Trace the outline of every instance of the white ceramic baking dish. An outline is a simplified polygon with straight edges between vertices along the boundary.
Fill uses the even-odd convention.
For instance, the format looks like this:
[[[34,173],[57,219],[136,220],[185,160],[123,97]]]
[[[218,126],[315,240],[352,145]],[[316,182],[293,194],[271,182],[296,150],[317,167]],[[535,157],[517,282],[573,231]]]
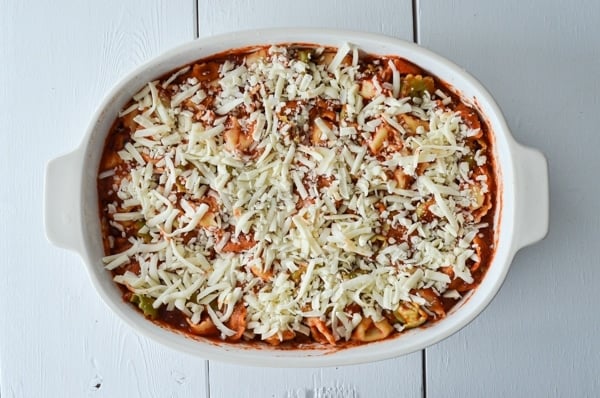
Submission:
[[[53,160],[47,165],[45,187],[45,215],[46,233],[50,241],[58,246],[76,251],[83,258],[95,289],[110,308],[139,333],[172,348],[205,358],[260,366],[297,367],[337,366],[385,359],[417,351],[450,336],[473,320],[491,301],[503,283],[514,255],[518,250],[543,238],[547,234],[549,204],[547,162],[540,152],[520,145],[513,139],[500,110],[490,94],[471,76],[461,68],[441,57],[412,43],[379,35],[334,30],[294,29],[276,29],[234,33],[196,40],[170,51],[138,68],[113,88],[94,115],[81,145],[75,151]],[[98,209],[96,180],[99,162],[105,138],[120,109],[147,82],[192,61],[229,49],[256,45],[293,42],[314,43],[336,47],[349,41],[368,53],[398,55],[413,62],[442,79],[462,94],[464,100],[477,104],[493,131],[495,154],[499,170],[500,204],[496,224],[498,231],[497,250],[490,268],[480,286],[460,302],[446,318],[428,327],[412,330],[394,339],[338,350],[279,350],[275,348],[232,345],[192,339],[158,326],[146,319],[130,305],[123,301],[121,292],[101,263],[103,252]]]

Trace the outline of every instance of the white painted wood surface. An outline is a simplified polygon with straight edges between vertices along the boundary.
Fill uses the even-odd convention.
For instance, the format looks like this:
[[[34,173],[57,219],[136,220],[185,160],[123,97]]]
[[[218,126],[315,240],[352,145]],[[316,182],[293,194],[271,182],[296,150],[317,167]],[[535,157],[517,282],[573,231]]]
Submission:
[[[412,40],[413,31],[412,16],[412,0],[379,0],[375,1],[355,0],[305,0],[301,1],[259,0],[199,0],[198,11],[199,32],[202,37],[231,31],[273,27],[317,27],[345,29],[381,33],[405,39]]]
[[[9,170],[0,189],[0,271],[0,397],[288,397],[415,397],[423,395],[421,354],[368,365],[325,369],[258,369],[205,361],[173,352],[139,336],[112,315],[95,294],[79,257],[51,246],[43,236],[41,204],[44,162],[78,146],[93,111],[110,87],[135,66],[169,48],[194,38],[194,31],[209,35],[233,30],[280,26],[322,26],[379,32],[412,40],[412,1],[307,0],[302,2],[267,0],[190,0],[81,2],[64,0],[52,2],[22,2],[0,0],[0,133],[4,143],[0,152],[0,169]],[[567,7],[562,2],[476,1],[422,2],[417,0],[419,42],[464,66],[495,94],[518,141],[542,149],[549,158],[551,178],[551,231],[546,241],[520,252],[499,295],[477,320],[453,337],[426,350],[425,395],[433,397],[509,397],[550,396],[595,397],[600,389],[600,324],[595,287],[600,275],[597,247],[600,219],[595,170],[599,169],[600,82],[597,78],[600,67],[600,3],[586,0]]]
[[[427,350],[427,397],[598,397],[600,393],[600,319],[597,288],[600,277],[600,261],[597,253],[600,234],[599,186],[597,172],[600,168],[600,135],[598,129],[600,122],[600,2],[590,1],[567,4],[559,0],[539,2],[463,0],[443,2],[420,2],[419,37],[422,44],[466,67],[492,92],[503,109],[515,137],[521,142],[541,149],[549,160],[551,209],[550,232],[546,240],[517,254],[502,290],[486,311],[472,324],[454,336]]]

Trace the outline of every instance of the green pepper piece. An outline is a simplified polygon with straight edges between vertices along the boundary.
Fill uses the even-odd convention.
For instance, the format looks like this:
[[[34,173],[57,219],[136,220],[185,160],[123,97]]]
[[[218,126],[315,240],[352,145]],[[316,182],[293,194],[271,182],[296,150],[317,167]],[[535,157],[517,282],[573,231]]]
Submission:
[[[297,53],[297,59],[305,63],[308,63],[312,57],[312,54],[310,50],[298,50]]]
[[[426,90],[425,83],[421,80],[416,80],[414,81],[413,81],[411,86],[410,88],[412,94],[413,92],[413,96],[422,96],[423,92]]]
[[[477,164],[474,158],[473,154],[468,154],[463,157],[463,161],[468,163],[470,169],[473,169]]]
[[[401,85],[401,96],[404,97],[409,96],[413,98],[422,97],[425,91],[429,92],[431,94],[435,88],[435,84],[433,78],[429,76],[424,77],[420,75],[415,76],[410,74],[405,76],[402,80]]]
[[[158,315],[158,311],[152,305],[154,300],[147,296],[139,294],[133,294],[130,299],[130,302],[138,305],[138,306],[145,316],[151,319],[156,319]]]
[[[141,239],[142,237],[143,242],[147,244],[151,242],[152,240],[152,238],[150,234],[148,233],[138,233],[138,235]]]
[[[136,222],[136,226],[137,236],[142,239],[145,243],[150,243],[152,239],[151,235],[147,232],[143,233],[139,232],[145,225],[145,221],[140,220]]]

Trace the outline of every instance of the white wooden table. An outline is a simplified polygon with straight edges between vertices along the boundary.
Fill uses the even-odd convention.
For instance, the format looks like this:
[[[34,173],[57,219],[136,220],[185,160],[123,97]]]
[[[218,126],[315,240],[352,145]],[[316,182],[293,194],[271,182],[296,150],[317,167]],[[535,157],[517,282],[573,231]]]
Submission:
[[[277,1],[191,0],[179,1],[109,0],[90,2],[69,0],[39,2],[0,0],[0,170],[4,171],[0,194],[0,393],[1,397],[380,397],[595,397],[600,395],[600,312],[598,304],[600,212],[598,173],[600,166],[600,1],[583,1],[571,5],[559,0],[531,2],[520,1],[332,0]],[[519,253],[500,293],[486,311],[464,330],[423,352],[384,362],[343,368],[297,370],[248,368],[199,359],[174,352],[139,336],[112,315],[93,290],[78,256],[51,246],[44,237],[42,222],[43,175],[46,161],[78,146],[93,112],[109,88],[137,65],[180,43],[221,32],[272,26],[325,26],[377,32],[413,40],[459,63],[481,80],[497,98],[518,141],[543,150],[549,159],[551,190],[551,230],[546,240]]]

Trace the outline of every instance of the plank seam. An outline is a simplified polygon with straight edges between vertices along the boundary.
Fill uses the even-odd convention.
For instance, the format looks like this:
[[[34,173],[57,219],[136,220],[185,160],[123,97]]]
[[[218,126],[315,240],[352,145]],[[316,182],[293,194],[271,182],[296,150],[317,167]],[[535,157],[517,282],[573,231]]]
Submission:
[[[412,0],[412,6],[413,38],[413,42],[417,43],[418,44],[420,43],[419,30],[419,23],[418,19],[419,15],[419,1],[421,0]]]
[[[193,6],[194,26],[194,39],[200,38],[199,37],[199,14],[198,16],[199,8],[199,1],[201,0],[193,0]]]
[[[422,352],[422,397],[425,398],[427,397],[427,377],[426,356],[426,349],[423,349]]]
[[[205,371],[206,377],[206,383],[205,381],[206,387],[206,397],[209,398],[210,398],[211,394],[210,381],[210,361],[206,360],[206,373]]]

